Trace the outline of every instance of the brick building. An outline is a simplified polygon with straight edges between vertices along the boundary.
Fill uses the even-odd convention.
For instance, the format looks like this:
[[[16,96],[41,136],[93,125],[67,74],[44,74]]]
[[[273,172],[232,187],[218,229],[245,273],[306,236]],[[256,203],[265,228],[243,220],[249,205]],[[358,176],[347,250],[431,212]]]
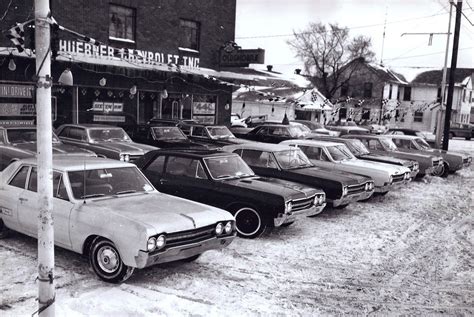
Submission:
[[[223,44],[234,40],[235,30],[236,0],[216,0],[200,1],[178,0],[122,0],[106,1],[50,0],[52,15],[58,24],[85,37],[70,32],[59,30],[57,36],[58,56],[52,64],[53,90],[53,118],[55,126],[65,122],[98,123],[125,125],[147,122],[152,117],[195,119],[202,122],[224,124],[230,123],[230,105],[232,101],[232,87],[228,83],[239,76],[231,72],[219,70],[219,54]],[[35,60],[31,51],[27,49],[21,54],[6,37],[0,37],[0,124],[32,122],[35,115],[34,90]],[[34,14],[34,0],[22,0],[10,5],[8,0],[0,2],[0,12],[5,14],[0,26],[4,34],[15,24],[31,20]],[[62,86],[56,82],[66,68],[70,68],[74,79],[73,86]],[[88,38],[96,39],[100,45],[95,45]],[[17,67],[13,71],[11,59]]]

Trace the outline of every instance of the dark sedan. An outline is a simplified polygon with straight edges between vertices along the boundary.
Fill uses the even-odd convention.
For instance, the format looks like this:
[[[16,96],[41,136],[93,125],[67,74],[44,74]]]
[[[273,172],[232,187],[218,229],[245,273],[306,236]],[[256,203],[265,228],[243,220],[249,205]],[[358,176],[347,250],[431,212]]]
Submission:
[[[238,138],[225,126],[214,125],[192,124],[183,124],[180,129],[193,141],[200,144],[213,145],[218,147],[233,144],[237,144],[249,142]]]
[[[355,138],[361,140],[364,145],[374,153],[390,156],[403,159],[414,160],[418,162],[419,166],[419,171],[418,176],[423,176],[429,174],[437,176],[441,176],[444,172],[444,166],[442,157],[434,154],[412,153],[403,152],[399,150],[395,143],[390,139],[388,135],[347,135],[342,138]]]
[[[161,126],[145,125],[143,126],[139,126],[137,130],[133,133],[133,140],[137,142],[154,146],[161,148],[205,148],[207,147],[203,144],[198,143],[191,140],[183,133],[181,129],[175,126]]]
[[[319,213],[325,206],[324,192],[316,189],[293,183],[258,177],[237,154],[228,153],[217,151],[187,151],[157,150],[148,153],[138,161],[137,165],[147,177],[160,191],[224,209],[235,215],[237,231],[241,237],[254,238],[258,236],[268,227],[287,225],[295,221],[297,215],[310,215]]]
[[[155,147],[134,142],[123,129],[119,127],[97,124],[66,124],[60,126],[57,130],[58,137],[65,143],[73,145],[93,151],[99,156],[125,161],[133,162],[147,152],[156,149]]]
[[[37,154],[37,131],[35,126],[6,126],[4,127],[0,127],[0,171],[2,170],[12,162],[21,159],[38,155]],[[74,146],[65,144],[53,133],[52,145],[53,155],[75,155],[96,156],[94,152],[90,151]]]
[[[414,179],[419,171],[419,165],[417,161],[413,160],[404,159],[391,156],[373,153],[358,139],[352,139],[335,137],[323,136],[316,136],[311,138],[316,140],[329,141],[343,143],[347,146],[354,156],[359,159],[378,162],[392,164],[406,167],[410,169],[411,173],[411,178]]]
[[[225,146],[223,150],[239,154],[245,161],[258,175],[277,178],[297,182],[309,186],[322,189],[326,194],[326,199],[333,207],[345,207],[350,203],[356,201],[366,200],[370,198],[374,192],[374,184],[371,178],[355,174],[327,170],[314,166],[306,156],[300,149],[283,145],[259,143]]]
[[[305,126],[299,123],[282,124],[278,123],[272,123],[268,124],[263,124],[256,127],[252,130],[247,133],[237,135],[238,137],[254,141],[269,143],[274,143],[276,144],[286,140],[302,138],[306,138],[312,135],[311,130]]]

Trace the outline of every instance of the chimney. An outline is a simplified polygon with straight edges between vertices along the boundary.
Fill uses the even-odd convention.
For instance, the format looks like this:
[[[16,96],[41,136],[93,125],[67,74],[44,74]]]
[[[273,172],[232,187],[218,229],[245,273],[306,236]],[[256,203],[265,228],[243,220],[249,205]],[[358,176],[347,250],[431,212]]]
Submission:
[[[301,71],[302,70],[298,68],[296,69],[295,69],[294,73],[300,75]]]
[[[267,71],[271,72],[273,68],[273,65],[267,65],[266,68],[267,66]]]

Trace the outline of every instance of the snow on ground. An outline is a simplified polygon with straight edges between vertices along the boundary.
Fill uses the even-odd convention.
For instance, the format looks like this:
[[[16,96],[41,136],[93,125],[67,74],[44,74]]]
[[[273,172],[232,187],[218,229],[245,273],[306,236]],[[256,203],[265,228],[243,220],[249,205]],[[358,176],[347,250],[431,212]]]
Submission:
[[[407,187],[373,199],[366,203],[358,203],[341,210],[328,210],[317,217],[304,219],[287,228],[279,228],[257,240],[237,239],[223,252],[211,251],[206,253],[194,263],[171,263],[138,271],[123,285],[112,285],[99,281],[89,269],[87,259],[63,249],[56,248],[56,311],[58,316],[82,316],[86,315],[107,316],[217,316],[292,315],[296,316],[376,314],[381,315],[431,315],[435,314],[474,315],[473,250],[473,202],[474,166],[446,178],[429,178],[411,183]],[[10,238],[0,240],[1,281],[0,316],[30,315],[37,309],[36,258],[36,240],[14,233]],[[474,154],[474,141],[450,140],[450,150],[463,150]]]

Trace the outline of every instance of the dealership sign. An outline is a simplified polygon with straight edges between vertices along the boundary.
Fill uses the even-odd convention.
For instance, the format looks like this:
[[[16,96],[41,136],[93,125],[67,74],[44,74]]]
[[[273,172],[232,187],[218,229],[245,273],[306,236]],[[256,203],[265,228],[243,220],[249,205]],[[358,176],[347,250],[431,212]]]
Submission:
[[[4,84],[0,85],[0,97],[13,98],[33,98],[33,95],[34,87],[30,85],[21,85],[7,84]]]
[[[195,68],[199,67],[199,57],[193,56],[188,56],[173,54],[162,52],[154,52],[142,50],[120,48],[120,49],[101,44],[99,45],[94,45],[89,43],[69,40],[59,40],[59,51],[73,56],[78,55],[96,59],[118,59],[127,61],[136,64],[146,64],[151,65],[172,63],[177,65],[181,65]]]
[[[221,67],[247,67],[251,64],[264,64],[265,49],[242,49],[236,45],[227,45],[227,44],[221,48],[219,52],[219,62]]]

